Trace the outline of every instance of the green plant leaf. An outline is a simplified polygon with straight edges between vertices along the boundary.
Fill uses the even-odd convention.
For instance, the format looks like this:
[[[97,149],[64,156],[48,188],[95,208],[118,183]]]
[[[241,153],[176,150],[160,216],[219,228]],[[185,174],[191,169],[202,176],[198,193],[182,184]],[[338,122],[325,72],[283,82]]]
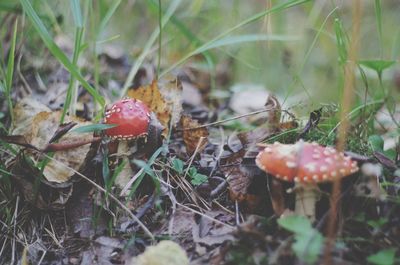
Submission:
[[[322,250],[323,245],[324,241],[324,237],[317,231],[313,231],[315,232],[305,235],[301,234],[297,234],[295,237],[296,242],[292,246],[293,250],[299,259],[308,264],[314,264],[317,260]]]
[[[304,262],[308,264],[312,264],[316,262],[322,250],[324,238],[320,232],[312,227],[311,223],[306,217],[302,216],[290,216],[278,219],[278,224],[285,229],[295,234],[295,242],[292,246],[292,248],[298,258]]]
[[[133,162],[135,164],[139,167],[144,169],[145,173],[154,178],[156,177],[153,171],[153,170],[149,164],[142,160],[140,160],[134,159]]]
[[[172,162],[172,167],[177,173],[182,174],[183,174],[184,169],[184,165],[183,161],[177,158],[174,158]]]
[[[386,218],[381,218],[377,220],[371,220],[367,221],[367,224],[376,229],[378,229],[384,225],[388,222],[388,219]]]
[[[390,149],[383,151],[384,154],[391,159],[394,160],[396,159],[397,153],[395,149]]]
[[[374,254],[367,257],[367,261],[370,263],[377,265],[391,265],[395,263],[395,249],[393,248],[388,248],[390,249],[385,249],[378,252]]]
[[[99,131],[104,130],[118,126],[115,124],[90,124],[92,125],[81,126],[70,131],[72,132],[81,133],[85,133]]]
[[[378,73],[382,73],[382,71],[390,67],[396,63],[396,61],[377,60],[362,60],[358,63],[370,69],[374,70]]]
[[[198,174],[193,175],[191,180],[191,183],[196,186],[200,185],[206,182],[207,182],[208,178],[206,175],[201,174],[197,173]]]
[[[310,231],[314,230],[313,229],[310,222],[307,218],[303,216],[293,215],[294,216],[290,216],[283,218],[278,219],[278,224],[283,228],[287,230],[296,234],[301,234],[306,233],[307,235]]]
[[[368,141],[371,146],[373,150],[374,151],[378,151],[382,152],[383,150],[384,145],[384,141],[382,137],[379,135],[371,135],[370,137],[369,135]]]

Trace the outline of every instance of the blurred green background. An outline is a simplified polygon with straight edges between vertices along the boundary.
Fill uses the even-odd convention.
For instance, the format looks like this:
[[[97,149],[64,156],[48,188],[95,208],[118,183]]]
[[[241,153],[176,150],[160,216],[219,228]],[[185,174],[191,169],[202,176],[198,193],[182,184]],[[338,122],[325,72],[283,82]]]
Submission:
[[[206,69],[213,77],[219,62],[229,61],[230,85],[239,83],[260,84],[284,99],[287,105],[303,104],[306,109],[313,109],[321,104],[340,101],[343,84],[343,63],[339,60],[342,47],[338,43],[338,36],[345,40],[350,35],[352,26],[351,13],[352,1],[320,1],[312,1],[284,10],[278,10],[234,31],[228,35],[227,45],[207,51],[209,58],[208,62],[203,56],[197,56],[195,61],[185,61]],[[232,28],[258,12],[281,5],[284,1],[259,0],[241,1],[207,1],[203,0],[181,1],[164,1],[160,3],[163,15],[171,4],[178,4],[177,8],[162,31],[161,65],[164,69],[193,51],[202,43],[206,43],[221,33]],[[159,24],[159,1],[144,1],[122,0],[106,23],[101,25],[111,8],[115,7],[117,1],[100,0],[96,1],[85,0],[81,2],[84,31],[84,41],[89,45],[82,55],[89,59],[111,45],[118,53],[127,54],[130,61],[134,62]],[[361,34],[359,56],[359,60],[373,60],[398,61],[400,50],[400,3],[396,0],[374,1],[362,1]],[[53,36],[65,36],[73,42],[75,37],[74,15],[69,1],[36,1],[31,2],[34,8]],[[358,73],[357,86],[360,104],[365,100],[366,81],[368,83],[368,99],[379,99],[385,96],[379,84],[376,71],[363,67],[367,80]],[[44,46],[27,18],[23,22],[23,35],[29,48],[39,55],[43,52]],[[399,98],[394,88],[394,77],[399,68],[396,64],[383,71],[383,85],[392,98]],[[21,12],[21,8],[18,3],[3,0],[0,6],[2,17]],[[147,58],[157,64],[158,42],[156,40]],[[281,40],[273,41],[253,40],[274,35]],[[240,43],[234,43],[233,38],[240,39]],[[229,87],[214,87],[219,90]]]

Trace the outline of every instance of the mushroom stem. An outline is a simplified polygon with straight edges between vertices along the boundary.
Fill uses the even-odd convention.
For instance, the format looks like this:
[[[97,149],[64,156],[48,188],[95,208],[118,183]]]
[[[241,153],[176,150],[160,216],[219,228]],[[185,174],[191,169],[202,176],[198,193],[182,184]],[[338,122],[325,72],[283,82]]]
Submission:
[[[310,185],[296,184],[295,188],[296,192],[295,213],[299,215],[305,216],[312,222],[316,221],[315,220],[315,209],[316,203],[318,199],[316,191],[314,186]]]
[[[127,141],[121,140],[123,141],[119,141],[118,146],[117,157],[121,157],[122,161],[122,163],[125,163],[121,171],[118,175],[115,180],[115,184],[119,186],[119,187],[123,187],[128,183],[130,178],[133,174],[133,172],[129,162],[128,154],[129,152],[129,146]]]

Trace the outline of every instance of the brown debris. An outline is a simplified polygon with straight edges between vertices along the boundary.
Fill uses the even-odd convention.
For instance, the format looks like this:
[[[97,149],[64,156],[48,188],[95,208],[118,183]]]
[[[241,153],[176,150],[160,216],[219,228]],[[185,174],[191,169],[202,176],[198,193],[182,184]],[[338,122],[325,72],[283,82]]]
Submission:
[[[183,140],[186,147],[186,150],[188,154],[192,154],[197,150],[198,153],[202,152],[206,146],[208,142],[208,138],[209,134],[208,129],[204,127],[191,130],[186,130],[188,129],[197,127],[200,125],[197,121],[192,119],[191,117],[184,115],[181,118],[181,122],[183,130]]]

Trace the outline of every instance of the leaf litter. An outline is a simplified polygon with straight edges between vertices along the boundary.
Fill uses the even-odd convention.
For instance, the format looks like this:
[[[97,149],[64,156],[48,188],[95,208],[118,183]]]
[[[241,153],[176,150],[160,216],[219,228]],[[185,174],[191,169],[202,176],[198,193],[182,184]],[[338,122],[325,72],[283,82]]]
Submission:
[[[78,99],[78,117],[66,115],[65,124],[59,125],[61,116],[59,100],[48,100],[52,92],[59,99],[65,96],[65,91],[49,84],[45,105],[29,97],[19,98],[14,110],[14,122],[9,134],[1,138],[16,147],[16,155],[1,155],[10,174],[13,193],[22,197],[20,214],[36,217],[19,224],[28,238],[44,223],[44,231],[55,231],[49,240],[45,235],[35,232],[41,246],[33,244],[28,248],[27,257],[33,263],[42,258],[36,254],[46,248],[45,264],[59,264],[61,260],[73,264],[159,264],[155,262],[170,260],[174,264],[244,264],[293,263],[297,260],[310,264],[320,261],[324,237],[322,228],[327,210],[328,195],[324,195],[317,206],[321,223],[316,226],[303,219],[294,225],[290,223],[300,218],[291,214],[294,202],[291,184],[274,181],[258,169],[253,160],[262,147],[263,142],[273,141],[292,142],[299,138],[310,140],[320,132],[319,126],[324,119],[321,108],[311,112],[308,121],[301,121],[297,116],[282,108],[279,98],[262,90],[256,93],[235,89],[231,99],[211,97],[210,74],[192,66],[183,67],[178,77],[169,76],[155,81],[154,67],[145,64],[138,72],[127,95],[145,102],[154,113],[152,129],[146,139],[131,144],[124,154],[112,154],[110,142],[101,132],[82,132],[71,130],[100,122],[91,114],[94,104],[84,91]],[[398,193],[391,183],[400,183],[398,161],[380,150],[367,154],[354,153],[365,168],[361,176],[349,180],[356,186],[344,189],[343,199],[346,203],[343,208],[344,216],[343,235],[349,237],[360,236],[373,239],[372,247],[378,255],[393,245],[400,234],[399,229],[387,227],[400,221],[394,210],[399,205],[393,200]],[[124,56],[105,51],[101,57],[103,62],[101,71],[112,77],[103,84],[104,95],[113,94],[104,87],[119,88],[130,68]],[[334,251],[341,257],[340,262],[351,264],[366,260],[359,245],[346,241],[343,246],[337,246]],[[229,63],[223,62],[218,68],[216,79],[218,84],[229,84]],[[247,127],[248,131],[243,132],[231,126],[220,113],[228,113]],[[154,242],[127,210],[138,217],[150,232],[164,239],[159,243]],[[353,231],[367,217],[381,217],[383,221],[371,223],[371,227]],[[113,158],[125,157],[124,164],[109,165]],[[44,95],[39,85],[34,85],[32,93]],[[101,187],[104,191],[81,178],[80,173]],[[52,143],[59,144],[66,149],[47,149]],[[364,214],[357,211],[360,205],[366,205]],[[121,204],[109,198],[113,194],[119,194],[116,198]],[[74,142],[87,143],[77,146],[70,146]],[[396,128],[384,128],[386,133]],[[22,250],[24,245],[18,244],[17,249]],[[36,212],[43,213],[47,215],[35,216]],[[327,194],[331,188],[323,186]],[[257,110],[257,115],[246,115]],[[377,256],[371,256],[368,260],[375,260]],[[298,128],[298,122],[302,122],[303,127]],[[128,169],[119,171],[118,166]],[[33,208],[26,208],[25,203]],[[381,231],[388,231],[385,236]]]

